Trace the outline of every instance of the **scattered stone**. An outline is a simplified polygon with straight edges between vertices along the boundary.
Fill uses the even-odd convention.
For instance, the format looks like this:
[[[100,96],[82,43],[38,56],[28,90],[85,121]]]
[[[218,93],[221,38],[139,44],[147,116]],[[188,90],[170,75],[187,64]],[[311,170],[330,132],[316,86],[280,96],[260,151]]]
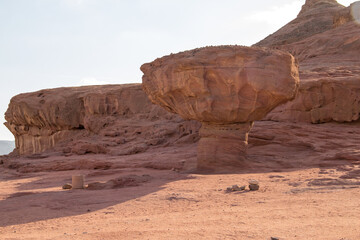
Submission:
[[[284,178],[284,176],[280,175],[270,175],[269,178]]]
[[[62,188],[63,189],[72,189],[72,185],[68,183],[67,183],[63,185]]]
[[[248,181],[249,183],[249,187],[250,191],[255,191],[259,189],[259,182],[256,180],[252,180],[254,179]]]
[[[152,178],[150,175],[144,174],[140,176],[136,175],[129,175],[112,179],[111,179],[106,182],[94,182],[88,183],[88,184],[86,188],[88,190],[96,190],[109,189],[113,189],[127,187],[133,187],[138,186],[151,180]]]
[[[240,187],[237,185],[233,185],[232,187],[228,187],[226,191],[229,192],[237,191],[241,191],[245,190],[246,186],[245,185]]]
[[[106,183],[100,182],[91,182],[90,184],[89,182],[86,188],[88,190],[99,190],[104,189],[108,187],[109,187]]]
[[[260,183],[256,180],[252,179],[247,182],[251,185],[257,185]]]
[[[271,237],[271,240],[279,240],[279,238],[275,237]]]
[[[288,185],[293,187],[297,187],[301,185],[302,185],[303,182],[289,182]]]
[[[191,202],[198,202],[200,201],[192,198],[181,197],[177,196],[171,196],[167,198],[166,199],[166,200],[173,201],[181,200],[185,200]]]

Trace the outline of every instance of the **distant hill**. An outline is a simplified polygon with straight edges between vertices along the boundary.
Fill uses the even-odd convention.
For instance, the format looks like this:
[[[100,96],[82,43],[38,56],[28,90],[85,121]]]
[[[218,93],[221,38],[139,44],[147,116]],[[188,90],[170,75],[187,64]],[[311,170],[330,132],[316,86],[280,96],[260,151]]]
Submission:
[[[15,142],[13,141],[8,141],[0,140],[0,155],[4,155],[9,153],[13,151],[15,147]]]

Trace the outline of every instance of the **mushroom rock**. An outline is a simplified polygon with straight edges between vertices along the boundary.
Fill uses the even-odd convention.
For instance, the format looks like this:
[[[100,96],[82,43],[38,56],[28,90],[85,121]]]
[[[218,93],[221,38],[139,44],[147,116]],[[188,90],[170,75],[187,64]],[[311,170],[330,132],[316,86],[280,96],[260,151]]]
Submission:
[[[201,48],[170,55],[157,59],[153,62],[142,65],[141,69],[143,73],[143,88],[152,102],[161,106],[171,112],[179,114],[182,118],[197,120],[203,123],[199,133],[201,138],[198,144],[198,169],[215,169],[222,166],[243,166],[247,144],[248,134],[255,120],[260,120],[275,107],[294,98],[299,85],[298,67],[293,56],[287,52],[256,47],[226,46]]]

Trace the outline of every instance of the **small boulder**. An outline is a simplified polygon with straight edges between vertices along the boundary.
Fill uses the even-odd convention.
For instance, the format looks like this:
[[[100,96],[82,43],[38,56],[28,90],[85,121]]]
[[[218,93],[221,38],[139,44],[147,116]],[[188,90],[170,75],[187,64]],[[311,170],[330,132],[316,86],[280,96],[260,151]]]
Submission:
[[[86,188],[88,190],[99,190],[103,189],[110,188],[110,185],[105,183],[99,182],[91,182],[93,183],[89,183]]]
[[[252,180],[254,179],[248,181],[249,183],[249,187],[250,191],[255,191],[259,189],[259,182],[256,180]]]
[[[62,188],[63,189],[72,189],[72,185],[68,183],[67,183],[63,185]]]
[[[237,191],[241,191],[245,190],[246,186],[244,185],[245,186],[240,186],[240,187],[237,185],[233,185],[232,187],[228,187],[226,191],[229,192]]]

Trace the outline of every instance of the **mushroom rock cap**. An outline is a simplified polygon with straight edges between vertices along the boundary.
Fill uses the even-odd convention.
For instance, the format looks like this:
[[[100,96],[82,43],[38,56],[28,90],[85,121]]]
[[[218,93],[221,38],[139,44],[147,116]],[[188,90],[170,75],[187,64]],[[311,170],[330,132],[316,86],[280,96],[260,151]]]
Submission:
[[[142,65],[141,69],[143,73],[143,88],[153,103],[160,105],[169,111],[176,113],[185,119],[194,119],[202,122],[219,123],[223,124],[248,122],[262,119],[269,112],[278,105],[294,98],[299,84],[298,66],[293,56],[286,52],[255,47],[231,46],[219,46],[217,47],[206,47],[169,55],[159,58],[152,62]]]

